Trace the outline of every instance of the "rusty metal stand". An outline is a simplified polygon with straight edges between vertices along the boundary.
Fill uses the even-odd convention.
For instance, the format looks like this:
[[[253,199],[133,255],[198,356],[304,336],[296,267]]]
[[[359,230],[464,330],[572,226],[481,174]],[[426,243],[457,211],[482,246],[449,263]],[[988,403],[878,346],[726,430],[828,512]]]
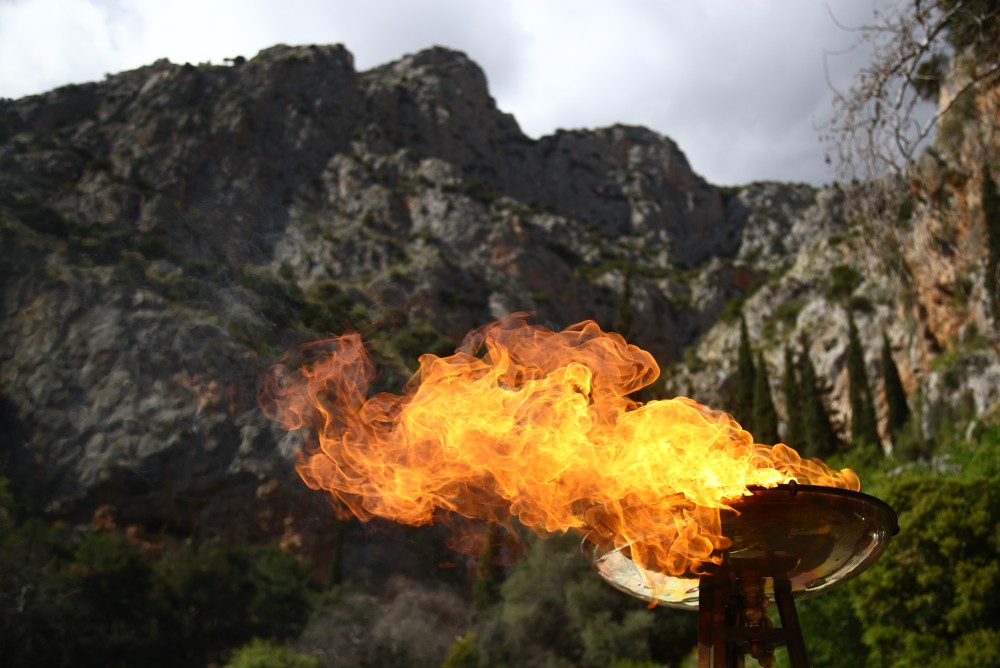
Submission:
[[[766,604],[763,591],[765,577],[758,572],[737,573],[723,570],[715,574],[703,576],[700,583],[699,602],[699,668],[744,668],[746,654],[750,654],[762,668],[769,668],[774,665],[773,649],[786,646],[792,668],[810,668],[789,582],[784,576],[770,576],[781,623],[781,628],[773,628],[764,611]]]

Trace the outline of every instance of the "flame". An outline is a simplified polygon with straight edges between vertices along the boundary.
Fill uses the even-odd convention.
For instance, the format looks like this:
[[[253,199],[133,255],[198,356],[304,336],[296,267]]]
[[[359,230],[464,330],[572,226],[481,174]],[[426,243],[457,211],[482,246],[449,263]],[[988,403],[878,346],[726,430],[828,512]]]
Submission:
[[[638,404],[626,396],[655,381],[660,370],[650,354],[588,320],[559,332],[532,325],[516,314],[471,332],[452,356],[422,355],[419,369],[401,395],[382,393],[367,397],[376,367],[356,332],[310,344],[304,352],[310,360],[296,369],[278,365],[266,377],[259,396],[266,415],[287,429],[309,428],[312,437],[296,468],[309,487],[327,491],[360,520],[380,517],[411,525],[428,524],[445,511],[480,520],[509,523],[512,517],[542,533],[599,528],[619,545],[632,545],[632,559],[651,570],[677,576],[718,560],[716,552],[730,544],[721,533],[720,510],[755,486],[772,487],[784,481],[859,489],[858,477],[848,468],[836,473],[818,460],[805,461],[788,445],[759,445],[732,417],[684,397]]]

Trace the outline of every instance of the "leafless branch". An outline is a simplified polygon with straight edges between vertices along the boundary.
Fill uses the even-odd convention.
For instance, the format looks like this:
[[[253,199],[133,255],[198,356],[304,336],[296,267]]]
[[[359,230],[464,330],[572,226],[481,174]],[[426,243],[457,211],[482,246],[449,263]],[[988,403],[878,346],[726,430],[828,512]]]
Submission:
[[[882,12],[874,12],[874,22],[850,28],[839,21],[828,6],[827,10],[833,23],[858,36],[854,48],[864,47],[871,51],[870,63],[860,70],[847,91],[834,88],[834,115],[825,128],[824,138],[834,145],[837,155],[838,177],[845,181],[885,179],[901,173],[932,136],[941,119],[950,112],[961,95],[997,78],[1000,74],[1000,61],[997,57],[997,46],[989,44],[996,32],[985,27],[1000,14],[998,3],[969,0],[898,0]],[[988,53],[990,57],[970,60],[971,65],[962,83],[950,98],[942,101],[934,111],[922,96],[935,78],[926,71],[938,59],[953,61],[960,56],[951,41],[958,21],[977,27],[972,46]]]

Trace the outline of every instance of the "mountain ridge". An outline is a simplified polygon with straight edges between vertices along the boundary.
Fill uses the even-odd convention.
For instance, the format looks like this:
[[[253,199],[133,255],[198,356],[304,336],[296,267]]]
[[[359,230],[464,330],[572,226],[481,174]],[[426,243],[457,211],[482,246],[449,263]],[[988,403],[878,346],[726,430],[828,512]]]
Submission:
[[[49,510],[84,520],[101,505],[114,504],[122,523],[255,537],[296,535],[315,548],[332,518],[291,472],[300,437],[280,432],[260,415],[253,395],[258,372],[296,344],[348,326],[364,330],[387,369],[382,383],[398,388],[423,351],[446,352],[470,329],[513,311],[533,310],[541,322],[559,328],[590,318],[652,352],[665,368],[667,387],[725,409],[734,373],[736,314],[746,314],[752,337],[779,379],[782,345],[814,332],[810,352],[829,388],[824,396],[842,433],[847,431],[845,349],[848,310],[856,310],[873,383],[882,332],[891,338],[907,388],[914,393],[955,336],[960,303],[939,304],[934,323],[905,292],[905,279],[885,272],[858,222],[848,220],[842,190],[770,182],[720,189],[696,174],[675,142],[648,129],[619,125],[528,139],[511,116],[497,109],[482,70],[462,53],[437,47],[358,73],[345,46],[276,46],[229,65],[176,65],[164,60],[93,83],[0,103],[0,212],[3,218],[1,364],[7,423],[19,437],[5,449],[16,485],[48,501]],[[984,413],[995,403],[996,353],[980,345],[974,372],[957,381]],[[969,285],[981,332],[992,326],[976,284]],[[832,279],[838,267],[850,267],[859,278],[845,288]]]

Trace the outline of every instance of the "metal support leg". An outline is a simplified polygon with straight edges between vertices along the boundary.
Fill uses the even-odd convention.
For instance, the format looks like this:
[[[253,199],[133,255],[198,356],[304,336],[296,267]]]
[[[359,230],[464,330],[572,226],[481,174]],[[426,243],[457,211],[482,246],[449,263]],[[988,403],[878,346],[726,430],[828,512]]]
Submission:
[[[792,594],[790,583],[785,579],[774,578],[773,585],[775,598],[784,634],[784,639],[792,668],[809,668],[809,663],[799,622]]]
[[[781,622],[781,628],[771,628],[763,617],[763,608],[760,604],[761,575],[749,576],[757,580],[733,579],[724,572],[702,577],[699,587],[699,653],[698,668],[744,668],[745,653],[749,652],[758,657],[760,665],[773,666],[773,647],[786,646],[792,668],[810,668],[789,581],[784,577],[771,577],[774,595]]]
[[[700,582],[699,599],[699,668],[733,668],[726,663],[726,617],[727,581],[724,576],[704,576]]]

